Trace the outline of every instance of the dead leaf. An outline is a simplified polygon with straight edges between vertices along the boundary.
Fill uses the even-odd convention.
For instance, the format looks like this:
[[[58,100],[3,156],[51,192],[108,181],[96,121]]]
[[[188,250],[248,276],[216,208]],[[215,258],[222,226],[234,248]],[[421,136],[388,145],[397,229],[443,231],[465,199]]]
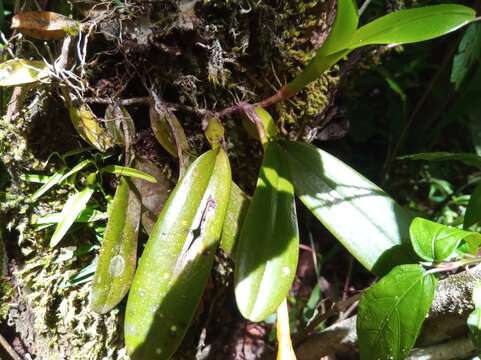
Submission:
[[[0,86],[14,86],[32,83],[49,76],[48,65],[41,61],[31,61],[23,59],[12,59],[0,64]]]
[[[144,228],[149,235],[168,196],[171,185],[167,175],[163,172],[161,168],[153,162],[142,158],[136,158],[134,165],[135,169],[142,171],[155,177],[158,183],[153,183],[139,179],[134,179],[133,181],[139,192],[141,197],[142,207],[142,224]]]
[[[113,141],[105,129],[100,124],[97,118],[90,108],[87,104],[82,104],[79,106],[72,106],[69,108],[69,112],[72,123],[79,134],[85,141],[100,151],[104,152],[113,146]]]
[[[23,34],[36,39],[45,40],[53,40],[62,39],[67,34],[73,35],[78,33],[80,27],[78,22],[58,13],[43,11],[33,11],[16,14],[12,19],[11,29],[18,29]]]

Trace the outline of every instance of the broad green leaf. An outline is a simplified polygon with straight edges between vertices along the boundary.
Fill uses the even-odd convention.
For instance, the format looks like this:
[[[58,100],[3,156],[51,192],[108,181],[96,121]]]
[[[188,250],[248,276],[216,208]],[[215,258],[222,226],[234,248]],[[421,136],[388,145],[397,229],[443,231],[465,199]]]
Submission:
[[[157,181],[155,177],[146,173],[133,168],[116,165],[109,165],[102,168],[101,171],[119,175],[131,177],[141,179],[152,183],[156,183]]]
[[[474,286],[472,296],[472,300],[474,304],[475,308],[468,317],[467,322],[469,333],[470,338],[473,343],[478,349],[481,348],[481,283],[480,281]]]
[[[111,137],[117,145],[126,145],[127,147],[131,146],[134,142],[135,136],[135,125],[133,120],[131,116],[128,112],[123,106],[116,104],[111,104],[107,106],[105,113],[105,126]]]
[[[360,301],[357,322],[357,330],[361,360],[403,360],[412,348],[431,305],[437,282],[434,275],[426,273],[420,265],[402,265],[395,268],[378,282],[364,293]]]
[[[481,221],[481,183],[477,185],[477,186],[471,195],[468,205],[465,212],[463,226],[465,230],[475,224],[479,224]]]
[[[106,313],[115,307],[126,295],[130,287],[134,275],[137,257],[137,246],[141,212],[140,195],[128,178],[121,177],[113,201],[109,210],[109,217],[100,252],[97,268],[92,286],[91,297],[91,307],[93,311],[102,314]]]
[[[236,254],[235,279],[235,295],[238,308],[243,316],[252,321],[262,321],[275,312],[288,293],[296,272],[298,257],[299,238],[293,189],[288,169],[280,145],[275,141],[266,143],[264,158],[260,171],[256,189],[253,196],[242,227]]]
[[[87,104],[82,104],[79,106],[71,106],[69,109],[70,118],[79,135],[88,143],[99,151],[104,152],[113,146],[113,140],[104,128],[100,126],[100,123],[95,115]]]
[[[290,333],[290,326],[287,302],[285,299],[281,304],[277,310],[277,334],[278,348],[276,360],[297,360],[293,349]]]
[[[48,181],[43,184],[31,197],[31,200],[34,201],[38,200],[40,197],[53,187],[61,182],[62,179],[64,174],[65,169],[61,169],[53,174],[53,175],[49,177]]]
[[[452,32],[469,23],[475,19],[476,14],[474,9],[462,5],[454,4],[443,4],[402,10],[391,13],[381,17],[359,28],[352,38],[349,48],[352,49],[367,45],[378,44],[405,44],[429,40]]]
[[[55,247],[62,239],[75,221],[79,214],[86,206],[92,195],[94,191],[94,187],[88,186],[86,188],[70,197],[65,204],[61,212],[61,219],[58,223],[50,241],[50,247]]]
[[[481,239],[481,234],[467,231],[434,222],[420,218],[415,218],[410,227],[410,235],[414,250],[423,259],[429,261],[434,261],[438,262],[449,258],[455,251],[461,241],[469,237]]]
[[[409,155],[402,156],[397,159],[404,160],[416,160],[439,161],[450,161],[455,160],[460,161],[470,166],[476,167],[481,169],[481,156],[471,153],[460,153],[438,152],[434,152],[430,153],[421,153]]]
[[[250,202],[250,198],[232,181],[228,206],[224,220],[220,244],[221,249],[229,256],[234,257],[240,233]]]
[[[295,192],[302,202],[316,217],[349,251],[355,258],[369,270],[379,274],[385,273],[396,265],[407,262],[415,258],[409,240],[409,225],[412,217],[381,189],[344,163],[328,153],[311,145],[297,142],[284,141],[280,144],[284,150],[283,160],[289,165]]]
[[[41,61],[31,61],[23,59],[11,59],[0,64],[0,86],[17,86],[36,82],[49,76],[49,72],[48,65]]]
[[[318,56],[320,55],[324,56],[336,53],[340,51],[348,48],[357,29],[359,20],[356,1],[352,0],[338,0],[337,3],[336,17],[332,28],[326,40],[322,46],[318,51]]]
[[[155,183],[150,182],[140,179],[134,179],[133,181],[139,192],[141,197],[142,207],[142,225],[149,236],[152,230],[172,187],[172,186],[169,176],[158,165],[151,161],[138,157],[134,161],[134,167],[138,170],[153,176],[158,181]]]
[[[477,22],[471,24],[467,27],[466,31],[462,38],[458,48],[458,50],[453,59],[453,62],[450,80],[454,85],[455,89],[459,90],[461,84],[473,65],[481,59],[481,24]]]
[[[208,151],[194,161],[172,192],[162,210],[142,254],[129,294],[126,311],[124,333],[127,350],[132,360],[143,359],[169,359],[178,347],[192,319],[208,279],[221,233],[229,197],[231,182],[231,172],[228,158],[223,149]]]

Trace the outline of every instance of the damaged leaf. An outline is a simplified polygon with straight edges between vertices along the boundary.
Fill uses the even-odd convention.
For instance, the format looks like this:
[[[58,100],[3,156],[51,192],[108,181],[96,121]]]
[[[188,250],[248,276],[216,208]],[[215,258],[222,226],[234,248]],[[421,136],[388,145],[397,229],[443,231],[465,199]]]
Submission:
[[[113,146],[113,141],[105,129],[100,124],[97,118],[90,108],[87,104],[82,104],[79,106],[71,106],[69,109],[70,118],[75,128],[81,137],[88,143],[99,151],[104,152]]]
[[[140,221],[141,207],[139,194],[128,178],[121,177],[113,201],[109,210],[108,221],[101,247],[97,268],[92,286],[91,297],[91,307],[93,311],[102,314],[106,313],[112,309],[124,298],[130,287],[136,266],[138,233]]]
[[[276,140],[265,144],[265,153],[256,188],[246,215],[242,228],[236,254],[235,281],[235,295],[238,308],[243,316],[252,321],[262,321],[275,312],[288,293],[295,275],[297,266],[299,241],[293,186],[290,180],[290,175],[279,144]]]
[[[18,29],[23,34],[36,39],[45,40],[55,40],[62,39],[66,34],[74,35],[79,31],[80,25],[79,23],[61,14],[47,11],[30,11],[20,13],[13,16],[11,26],[12,29]]]
[[[19,59],[11,59],[0,64],[0,86],[15,86],[33,83],[48,77],[50,73],[47,64],[42,61]]]
[[[125,318],[124,334],[127,350],[133,360],[140,359],[169,359],[178,347],[185,334],[194,314],[210,273],[216,248],[220,238],[229,196],[231,183],[231,172],[228,158],[224,151],[220,149],[208,151],[194,161],[173,191],[163,208],[145,247],[129,293]]]

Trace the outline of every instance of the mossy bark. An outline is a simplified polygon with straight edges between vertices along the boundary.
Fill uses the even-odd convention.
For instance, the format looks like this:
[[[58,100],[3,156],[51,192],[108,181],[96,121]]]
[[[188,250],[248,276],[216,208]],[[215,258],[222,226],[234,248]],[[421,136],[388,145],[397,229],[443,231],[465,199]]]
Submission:
[[[193,152],[199,154],[208,146],[203,138],[201,112],[205,110],[217,111],[241,101],[256,102],[270,95],[295,75],[310,58],[313,50],[327,33],[327,5],[322,1],[193,1],[130,2],[127,6],[121,1],[105,6],[87,7],[84,2],[71,2],[72,15],[80,20],[89,15],[97,31],[90,33],[86,62],[84,67],[85,97],[106,99],[115,97],[126,98],[146,96],[151,88],[157,89],[168,102],[177,104],[177,115],[185,130]],[[75,132],[54,83],[16,90],[15,102],[0,119],[0,144],[3,173],[0,178],[2,200],[0,221],[6,230],[5,240],[8,259],[8,271],[14,291],[5,293],[3,301],[8,303],[7,317],[24,345],[24,350],[43,359],[127,359],[122,335],[123,305],[106,315],[97,315],[88,307],[90,283],[65,288],[67,280],[91,262],[95,252],[81,254],[79,248],[98,244],[90,231],[78,230],[53,250],[48,247],[49,231],[37,231],[33,224],[36,217],[60,210],[72,189],[71,185],[56,187],[34,204],[29,198],[38,186],[24,181],[23,176],[30,173],[50,173],[61,166],[50,155],[56,152],[63,153],[85,145]],[[232,298],[226,296],[221,286],[230,284],[231,271],[226,270],[226,261],[218,259],[212,285],[195,321],[192,337],[188,335],[182,350],[191,359],[196,350],[201,329],[207,326],[208,341],[219,347],[210,350],[210,358],[235,358],[240,319],[232,306]],[[305,136],[305,131],[319,126],[317,117],[327,106],[329,89],[339,81],[333,71],[323,76],[296,97],[269,110],[286,136],[293,138]],[[237,116],[223,118],[226,131],[226,140],[235,180],[247,191],[252,190],[257,176],[260,156],[260,147],[255,140],[248,139]],[[148,109],[144,104],[129,108],[137,127],[136,152],[168,169],[175,169],[176,161],[156,144],[148,125]],[[227,305],[229,317],[220,325],[210,321],[211,304],[216,309]],[[93,107],[98,115],[103,116],[104,104]],[[44,1],[49,10],[59,11],[59,7]],[[230,344],[228,349],[221,349],[219,339]],[[114,189],[106,184],[106,191],[112,193]],[[233,329],[224,329],[227,323]]]

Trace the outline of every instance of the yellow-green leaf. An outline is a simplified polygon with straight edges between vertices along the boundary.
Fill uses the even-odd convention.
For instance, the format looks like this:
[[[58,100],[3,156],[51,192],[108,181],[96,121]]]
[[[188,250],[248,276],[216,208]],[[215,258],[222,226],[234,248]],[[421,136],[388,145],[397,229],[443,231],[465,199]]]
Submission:
[[[50,75],[48,65],[41,61],[33,61],[22,59],[12,59],[0,64],[0,86],[15,86],[33,83],[46,78]]]
[[[83,139],[92,146],[102,152],[104,152],[113,146],[113,141],[105,129],[101,127],[100,123],[95,115],[87,104],[82,104],[79,106],[71,106],[69,109],[70,118],[76,130]]]

